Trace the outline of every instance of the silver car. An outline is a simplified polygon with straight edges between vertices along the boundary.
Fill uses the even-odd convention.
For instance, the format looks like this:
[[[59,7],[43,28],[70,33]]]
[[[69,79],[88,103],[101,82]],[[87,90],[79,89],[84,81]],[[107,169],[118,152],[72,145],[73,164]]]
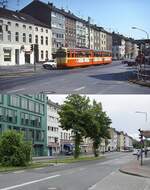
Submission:
[[[57,67],[57,62],[56,64],[55,60],[51,59],[52,60],[49,60],[43,63],[43,67],[46,69],[56,69]]]

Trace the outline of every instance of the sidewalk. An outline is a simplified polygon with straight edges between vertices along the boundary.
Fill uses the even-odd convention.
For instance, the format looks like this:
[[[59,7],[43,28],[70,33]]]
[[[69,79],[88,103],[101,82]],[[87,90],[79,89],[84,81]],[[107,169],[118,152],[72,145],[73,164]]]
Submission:
[[[150,178],[150,158],[144,158],[143,161],[143,166],[140,165],[140,159],[139,161],[135,160],[132,161],[126,164],[120,168],[120,172],[125,173],[131,175],[133,175],[143,177]]]
[[[19,75],[27,73],[34,73],[34,65],[28,64],[24,65],[20,65],[10,66],[0,66],[0,76],[4,76],[8,75],[6,76],[13,75]],[[44,71],[44,67],[43,69],[42,64],[37,63],[36,66],[36,72],[42,72]]]

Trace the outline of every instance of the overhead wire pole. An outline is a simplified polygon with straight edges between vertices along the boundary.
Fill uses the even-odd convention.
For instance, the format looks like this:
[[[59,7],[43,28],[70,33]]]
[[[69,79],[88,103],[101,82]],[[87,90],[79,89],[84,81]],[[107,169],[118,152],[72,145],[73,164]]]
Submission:
[[[141,167],[143,164],[143,146],[144,142],[143,137],[143,133],[142,129],[139,129],[141,142],[141,156],[140,154],[141,158]],[[134,113],[140,114],[144,114],[145,116],[145,122],[147,122],[147,112],[137,111]]]

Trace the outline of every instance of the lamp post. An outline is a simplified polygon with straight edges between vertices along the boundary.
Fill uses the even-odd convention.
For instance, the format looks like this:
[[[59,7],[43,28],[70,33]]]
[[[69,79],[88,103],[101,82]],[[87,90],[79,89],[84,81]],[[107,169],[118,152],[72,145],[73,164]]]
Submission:
[[[136,27],[132,27],[132,29],[138,30],[144,32],[146,34],[147,38],[148,40],[149,38],[149,33],[146,31],[140,28]]]
[[[139,129],[141,142],[141,156],[140,154],[141,158],[141,167],[143,164],[143,146],[144,142],[143,137],[143,133],[142,129]],[[147,112],[137,111],[134,113],[140,114],[144,114],[145,116],[145,122],[147,122]]]

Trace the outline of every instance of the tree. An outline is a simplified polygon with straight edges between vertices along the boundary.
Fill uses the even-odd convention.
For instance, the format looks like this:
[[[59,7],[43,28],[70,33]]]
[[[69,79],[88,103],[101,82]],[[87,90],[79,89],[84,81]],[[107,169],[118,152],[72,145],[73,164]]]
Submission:
[[[105,138],[110,138],[109,129],[109,127],[111,123],[111,119],[107,116],[106,112],[104,112],[102,108],[102,104],[100,103],[98,103],[94,100],[90,110],[91,117],[89,117],[89,125],[87,127],[87,137],[90,137],[92,139],[93,143],[93,150],[95,157],[98,157],[99,155],[99,149],[102,138],[107,139]]]
[[[74,134],[73,138],[74,138],[75,147],[74,158],[78,158],[80,153],[80,143],[81,143],[84,136],[86,136],[86,131],[87,119],[89,115],[88,111],[89,109],[89,104],[90,100],[86,96],[74,95],[69,95],[64,103],[61,107],[59,112],[60,118],[61,127],[65,130],[72,130],[73,134]]]
[[[5,132],[4,132],[2,136],[1,135],[0,144],[0,161],[3,166],[26,166],[29,162],[31,159],[31,152],[32,148],[31,143],[27,142],[26,143],[23,139],[23,134],[15,131],[10,130]]]

